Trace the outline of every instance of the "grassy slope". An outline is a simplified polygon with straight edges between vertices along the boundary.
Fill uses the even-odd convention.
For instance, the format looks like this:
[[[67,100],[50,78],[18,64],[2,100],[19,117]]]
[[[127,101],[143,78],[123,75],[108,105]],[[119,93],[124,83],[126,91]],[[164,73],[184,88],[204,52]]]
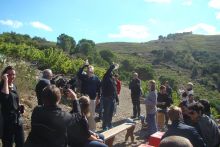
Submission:
[[[103,43],[97,44],[97,49],[100,50],[106,49],[111,50],[116,53],[118,59],[116,60],[121,61],[125,59],[129,59],[133,63],[143,64],[152,62],[154,58],[150,52],[150,51],[155,50],[163,49],[167,48],[174,51],[185,50],[196,50],[214,52],[220,53],[220,35],[211,35],[207,36],[201,35],[187,35],[181,38],[183,39],[173,40],[167,40],[161,41],[157,40],[151,41],[144,43],[129,43],[121,42]],[[176,86],[180,87],[192,79],[190,77],[192,71],[181,68],[174,64],[165,63],[161,63],[160,65],[153,66],[157,78],[163,75],[172,77],[176,79],[178,85]],[[216,91],[211,92],[201,85],[194,81],[195,85],[196,96],[203,98],[208,98],[212,103],[214,105],[220,110],[220,93]]]
[[[172,50],[186,50],[184,49],[191,50],[206,50],[219,52],[220,50],[220,35],[187,35],[185,36],[181,38],[183,39],[174,40],[170,40],[158,41],[158,40],[146,42],[147,43],[133,43],[119,42],[105,43],[101,43],[96,45],[98,50],[108,49],[112,50],[116,52],[123,53],[132,53],[136,52],[137,53],[143,53],[148,52],[154,50],[163,49],[166,47]]]

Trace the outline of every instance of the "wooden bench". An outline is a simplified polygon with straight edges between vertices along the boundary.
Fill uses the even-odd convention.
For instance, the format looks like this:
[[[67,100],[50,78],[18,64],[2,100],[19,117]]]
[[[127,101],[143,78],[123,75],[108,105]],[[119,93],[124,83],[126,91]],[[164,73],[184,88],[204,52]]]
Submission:
[[[103,136],[104,134],[105,140],[105,144],[109,146],[110,147],[114,146],[113,145],[114,139],[116,135],[123,131],[127,130],[127,132],[125,136],[125,141],[127,141],[130,136],[132,142],[134,142],[134,137],[133,133],[135,128],[135,124],[133,123],[125,123],[123,124],[122,124],[106,131],[101,133]]]

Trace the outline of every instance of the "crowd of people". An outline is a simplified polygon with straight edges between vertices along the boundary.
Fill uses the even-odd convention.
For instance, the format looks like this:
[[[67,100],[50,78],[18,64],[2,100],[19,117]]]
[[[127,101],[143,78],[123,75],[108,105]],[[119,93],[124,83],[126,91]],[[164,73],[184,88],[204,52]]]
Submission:
[[[17,89],[14,83],[16,75],[15,69],[11,66],[6,67],[2,72],[0,86],[0,99],[3,124],[2,135],[1,139],[3,147],[12,147],[14,142],[17,147],[106,147],[105,140],[103,135],[97,133],[96,122],[96,109],[99,105],[98,118],[102,120],[102,130],[105,131],[112,128],[112,119],[117,110],[116,109],[119,104],[119,96],[121,88],[121,82],[118,74],[113,72],[120,67],[118,64],[113,64],[109,67],[101,80],[94,73],[94,67],[87,62],[78,70],[77,77],[80,82],[80,94],[79,98],[74,90],[69,87],[61,90],[59,86],[56,86],[52,80],[53,76],[52,70],[48,69],[44,69],[42,77],[38,82],[35,88],[38,104],[33,110],[31,118],[31,130],[26,140],[24,138],[24,134],[22,113],[24,113],[24,106],[20,104]],[[144,121],[147,126],[146,134],[146,138],[158,131],[157,120],[156,118],[158,113],[163,113],[165,117],[165,121],[164,125],[166,130],[161,142],[161,147],[164,147],[170,144],[188,144],[189,147],[218,147],[220,144],[220,131],[216,123],[211,116],[210,105],[207,100],[194,100],[193,82],[189,82],[186,89],[180,89],[181,103],[177,106],[173,106],[172,89],[167,80],[160,85],[158,93],[155,80],[148,81],[148,92],[144,97],[144,101],[146,108],[146,117]],[[141,81],[138,76],[138,73],[134,72],[131,80],[129,84],[129,88],[131,92],[131,99],[133,107],[133,112],[132,119],[141,119],[141,97],[144,95],[141,87]],[[63,94],[72,101],[72,110],[68,112],[63,111],[59,106],[60,101]],[[178,142],[178,139],[182,141],[182,143]]]

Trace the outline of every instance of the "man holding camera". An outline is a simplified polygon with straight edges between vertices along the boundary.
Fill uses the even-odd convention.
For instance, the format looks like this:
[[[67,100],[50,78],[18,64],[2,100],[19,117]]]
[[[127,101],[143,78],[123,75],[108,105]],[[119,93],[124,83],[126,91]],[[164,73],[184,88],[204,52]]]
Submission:
[[[88,118],[89,128],[91,130],[94,132],[96,131],[95,112],[95,108],[97,103],[98,105],[100,98],[100,87],[101,83],[99,78],[94,74],[94,68],[91,64],[90,66],[87,60],[86,62],[82,68],[80,68],[77,74],[78,77],[81,81],[81,94],[84,95],[88,95],[90,99],[90,117]],[[83,72],[86,67],[87,69],[86,74]]]

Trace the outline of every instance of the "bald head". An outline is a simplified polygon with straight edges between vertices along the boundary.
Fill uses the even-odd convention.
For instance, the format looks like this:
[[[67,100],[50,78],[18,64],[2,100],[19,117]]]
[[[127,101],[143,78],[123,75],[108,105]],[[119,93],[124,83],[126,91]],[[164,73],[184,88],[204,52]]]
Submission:
[[[138,78],[138,73],[134,72],[133,75],[134,80],[135,79]]]
[[[190,141],[186,138],[179,136],[171,136],[164,138],[160,143],[159,147],[193,147]]]
[[[51,69],[45,69],[43,72],[43,78],[50,80],[52,79],[53,74]]]

